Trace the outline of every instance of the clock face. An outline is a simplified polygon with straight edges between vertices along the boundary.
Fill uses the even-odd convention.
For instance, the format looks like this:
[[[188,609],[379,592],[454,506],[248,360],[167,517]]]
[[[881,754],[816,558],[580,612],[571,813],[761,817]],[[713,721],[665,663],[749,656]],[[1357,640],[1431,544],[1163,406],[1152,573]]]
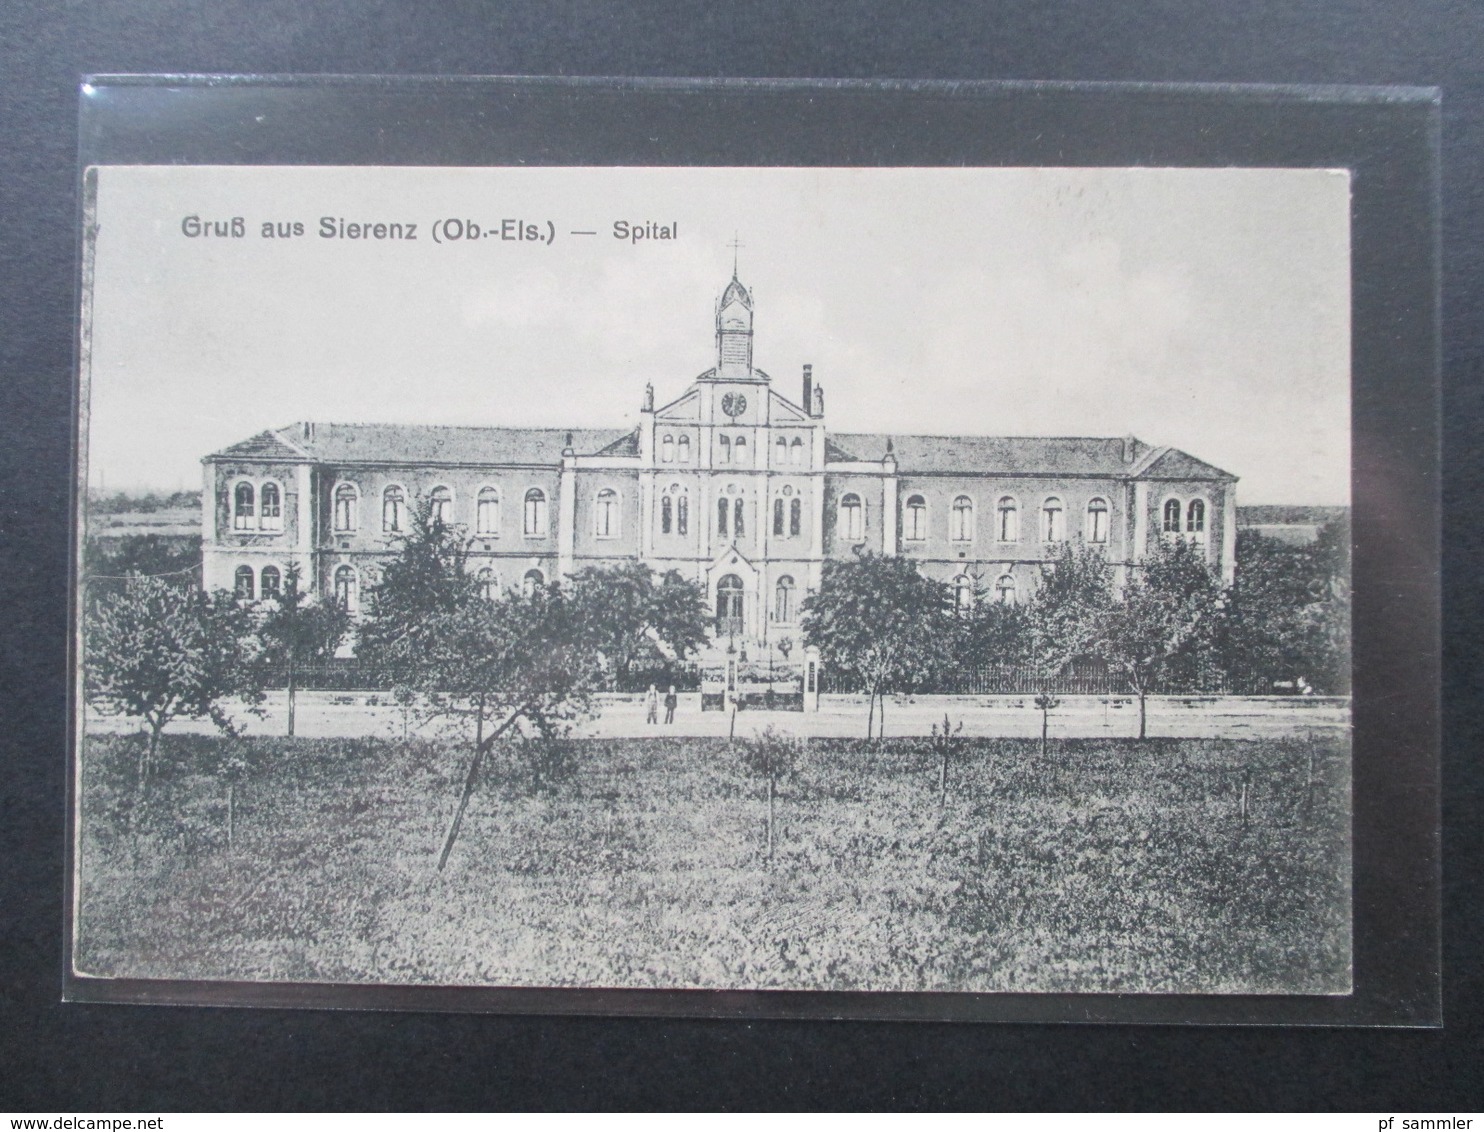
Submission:
[[[720,404],[725,414],[734,418],[739,416],[745,412],[747,407],[747,399],[744,394],[735,392],[725,393]]]

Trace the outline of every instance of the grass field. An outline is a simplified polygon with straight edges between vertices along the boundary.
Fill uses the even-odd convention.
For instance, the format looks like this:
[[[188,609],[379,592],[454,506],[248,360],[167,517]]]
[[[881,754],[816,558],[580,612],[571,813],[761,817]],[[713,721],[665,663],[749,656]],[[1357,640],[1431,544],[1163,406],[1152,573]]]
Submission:
[[[969,739],[955,757],[941,807],[938,760],[924,741],[811,740],[778,783],[772,859],[768,855],[766,782],[725,739],[614,739],[500,748],[488,764],[444,872],[435,863],[467,766],[467,749],[439,743],[166,735],[157,780],[131,823],[136,736],[94,736],[84,746],[77,969],[102,976],[464,984],[1341,994],[1349,990],[1349,739],[1331,734],[1267,740],[1054,740],[1045,756],[1030,739]]]

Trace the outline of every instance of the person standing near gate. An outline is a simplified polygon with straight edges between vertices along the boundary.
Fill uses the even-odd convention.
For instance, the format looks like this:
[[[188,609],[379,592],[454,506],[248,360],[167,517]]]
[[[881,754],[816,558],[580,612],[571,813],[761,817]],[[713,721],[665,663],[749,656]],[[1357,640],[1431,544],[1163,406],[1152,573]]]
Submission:
[[[664,700],[666,712],[664,723],[673,725],[676,708],[678,704],[678,698],[675,686],[671,684]]]
[[[659,698],[656,685],[651,684],[645,697],[646,715],[646,724],[657,724]]]

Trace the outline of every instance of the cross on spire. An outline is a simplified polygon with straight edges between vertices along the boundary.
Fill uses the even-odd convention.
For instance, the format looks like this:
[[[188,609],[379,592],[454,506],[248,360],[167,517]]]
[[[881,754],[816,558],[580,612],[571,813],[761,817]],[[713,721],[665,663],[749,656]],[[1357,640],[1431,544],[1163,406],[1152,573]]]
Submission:
[[[738,258],[737,253],[740,248],[745,246],[740,240],[737,233],[734,231],[734,239],[727,244],[733,251],[734,255],[733,276],[737,278],[738,268]]]

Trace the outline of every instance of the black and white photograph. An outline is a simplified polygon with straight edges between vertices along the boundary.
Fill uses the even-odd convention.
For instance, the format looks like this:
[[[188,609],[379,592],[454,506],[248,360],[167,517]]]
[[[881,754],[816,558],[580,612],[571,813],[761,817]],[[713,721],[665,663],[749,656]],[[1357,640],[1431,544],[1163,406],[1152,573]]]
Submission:
[[[88,171],[82,292],[71,972],[78,979],[217,983],[696,990],[1344,996],[1353,990],[1351,702],[1351,173],[1327,168],[266,167],[109,165]]]

